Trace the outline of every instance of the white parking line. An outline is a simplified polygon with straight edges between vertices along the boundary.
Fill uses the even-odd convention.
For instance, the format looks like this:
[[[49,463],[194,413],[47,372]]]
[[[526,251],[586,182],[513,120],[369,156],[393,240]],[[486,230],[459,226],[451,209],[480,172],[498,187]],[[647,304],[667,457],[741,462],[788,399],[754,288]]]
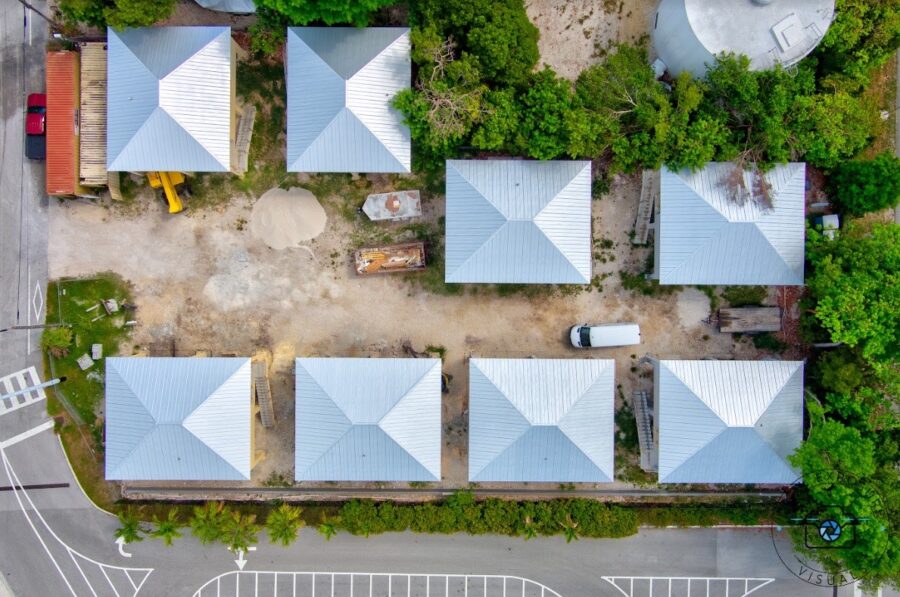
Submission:
[[[38,522],[67,553],[93,596],[98,596],[97,589],[106,595],[106,591],[99,587],[94,587],[89,580],[82,566],[88,565],[97,566],[111,587],[113,595],[121,596],[107,572],[115,571],[123,573],[133,588],[132,597],[136,596],[152,572],[153,568],[130,568],[102,563],[82,554],[69,546],[54,532],[35,505],[26,490],[22,489],[22,485],[4,449],[0,445],[0,458],[19,506],[28,523],[69,590],[74,597],[79,597],[63,570],[51,552],[36,524]],[[132,575],[140,579],[137,583],[133,580]]]
[[[450,597],[455,594],[477,597],[561,597],[557,592],[535,581],[517,576],[489,575],[378,573],[253,571],[235,571],[221,574],[209,580],[194,593],[194,597],[232,597],[247,596],[248,588],[250,597],[276,597],[289,596],[314,597],[318,595],[349,597],[400,597]],[[284,587],[280,594],[278,588]]]
[[[54,423],[51,419],[41,424],[17,435],[4,441],[0,442],[0,449],[4,449],[31,437],[43,431],[53,428]]]
[[[613,586],[625,597],[654,597],[654,582],[658,589],[667,593],[668,597],[690,597],[692,593],[692,588],[703,593],[704,589],[707,597],[722,595],[726,597],[744,597],[773,582],[773,578],[713,577],[653,577],[631,576],[603,576],[602,579]]]

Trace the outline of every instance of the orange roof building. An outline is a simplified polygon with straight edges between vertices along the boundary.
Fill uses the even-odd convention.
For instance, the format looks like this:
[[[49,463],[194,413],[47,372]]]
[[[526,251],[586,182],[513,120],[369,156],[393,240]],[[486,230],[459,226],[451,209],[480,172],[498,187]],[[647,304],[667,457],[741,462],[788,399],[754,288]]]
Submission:
[[[47,53],[46,70],[47,113],[46,122],[47,149],[46,154],[46,189],[48,195],[64,196],[84,194],[84,190],[79,184],[78,154],[79,150],[79,125],[78,121],[79,95],[79,56],[77,52],[59,51]]]

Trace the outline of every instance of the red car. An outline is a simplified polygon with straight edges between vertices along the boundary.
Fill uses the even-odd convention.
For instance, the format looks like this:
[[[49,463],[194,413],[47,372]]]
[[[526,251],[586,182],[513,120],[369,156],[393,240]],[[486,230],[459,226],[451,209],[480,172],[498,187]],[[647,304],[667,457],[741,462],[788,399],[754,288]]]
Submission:
[[[29,95],[27,99],[27,109],[25,122],[26,142],[25,153],[28,158],[36,160],[41,160],[45,159],[46,153],[46,95],[34,93]]]

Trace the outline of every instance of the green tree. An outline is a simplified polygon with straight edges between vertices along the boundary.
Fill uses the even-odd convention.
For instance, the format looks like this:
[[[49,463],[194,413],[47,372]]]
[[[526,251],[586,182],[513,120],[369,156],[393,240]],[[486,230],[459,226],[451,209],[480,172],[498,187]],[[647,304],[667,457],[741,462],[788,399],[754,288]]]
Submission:
[[[208,502],[201,506],[197,506],[193,508],[193,515],[190,521],[190,526],[192,530],[192,534],[198,538],[202,544],[209,544],[220,540],[223,536],[225,528],[226,520],[229,514],[222,502]]]
[[[316,22],[320,22],[326,25],[347,24],[363,27],[368,23],[371,13],[381,8],[395,4],[398,0],[254,0],[258,9],[267,9],[283,14],[293,25],[304,25]]]
[[[560,522],[566,542],[567,543],[578,539],[578,523],[574,521],[571,516],[567,513],[564,520]]]
[[[166,519],[162,520],[154,516],[155,529],[151,532],[151,536],[161,539],[166,546],[171,546],[174,539],[180,538],[184,535],[179,531],[181,525],[177,520],[177,511],[173,509],[169,511]]]
[[[900,200],[900,160],[891,153],[883,152],[873,159],[852,161],[841,163],[829,177],[832,197],[845,212],[855,216],[896,206]]]
[[[142,541],[145,530],[142,525],[136,514],[129,509],[119,512],[118,517],[120,527],[115,530],[114,535],[117,538],[121,538],[127,544]]]
[[[833,342],[841,342],[851,347],[860,346],[864,358],[871,363],[884,358],[896,358],[900,341],[900,267],[900,226],[893,223],[851,223],[832,241],[813,231],[809,231],[808,256],[812,266],[812,274],[807,281],[808,288],[815,301],[815,318],[830,334]]]
[[[326,520],[319,524],[317,530],[328,542],[337,532],[337,527],[334,521]]]
[[[266,526],[271,543],[280,543],[284,546],[287,546],[297,539],[298,532],[305,522],[301,519],[302,508],[292,506],[286,503],[283,503],[269,513],[266,519]]]
[[[107,25],[118,29],[142,27],[147,27],[170,16],[175,6],[175,0],[114,0],[112,5],[103,10]]]
[[[825,74],[833,72],[843,73],[859,79],[866,79],[872,69],[881,65],[900,47],[900,0],[837,0],[834,20],[816,51],[820,70]]]
[[[457,56],[469,55],[476,61],[485,83],[498,88],[525,82],[539,59],[537,44],[539,32],[528,18],[522,0],[418,0],[410,5],[410,22],[417,28],[433,27],[443,38],[452,38],[456,44]]]
[[[789,126],[796,141],[796,150],[805,157],[806,161],[822,168],[834,168],[843,161],[855,156],[866,147],[874,136],[878,113],[871,101],[863,97],[852,95],[845,91],[837,91],[833,93],[822,93],[806,96],[797,97],[792,108],[793,119]]]
[[[674,84],[672,97],[673,109],[667,137],[665,161],[667,166],[673,169],[689,168],[693,170],[699,169],[715,158],[720,148],[728,143],[728,132],[723,119],[712,114],[702,113],[700,109],[707,90],[705,83],[692,78],[689,72],[683,72],[677,78]]]
[[[615,169],[630,172],[642,167],[655,168],[662,164],[670,126],[672,107],[664,89],[657,80],[648,62],[645,48],[619,44],[604,62],[590,67],[580,73],[575,88],[575,105],[585,117],[600,120],[592,128],[581,131],[571,149],[593,146],[599,148],[609,144],[613,150]]]
[[[519,126],[519,111],[514,89],[509,88],[493,91],[488,91],[484,97],[483,114],[471,138],[472,145],[482,150],[495,151],[501,150],[509,146],[514,138]]]
[[[73,340],[73,333],[71,328],[65,327],[47,327],[44,331],[41,338],[41,347],[48,352],[54,357],[59,358],[67,355]]]
[[[787,161],[796,156],[792,148],[795,143],[792,123],[795,117],[795,106],[798,98],[814,92],[814,82],[812,70],[802,66],[792,75],[779,68],[763,71],[751,71],[747,56],[723,55],[717,59],[716,64],[707,71],[706,90],[699,111],[707,117],[724,124],[728,130],[728,140],[719,153],[716,159],[770,164]]]
[[[256,522],[256,514],[243,514],[237,511],[227,512],[227,514],[224,518],[222,533],[220,540],[231,550],[236,551],[240,550],[246,551],[250,545],[257,543],[258,540],[257,535],[261,528]]]
[[[572,105],[572,91],[569,83],[557,77],[552,69],[546,68],[533,75],[520,99],[520,136],[517,142],[518,149],[531,157],[546,160],[561,156],[567,150],[566,130],[568,114]]]

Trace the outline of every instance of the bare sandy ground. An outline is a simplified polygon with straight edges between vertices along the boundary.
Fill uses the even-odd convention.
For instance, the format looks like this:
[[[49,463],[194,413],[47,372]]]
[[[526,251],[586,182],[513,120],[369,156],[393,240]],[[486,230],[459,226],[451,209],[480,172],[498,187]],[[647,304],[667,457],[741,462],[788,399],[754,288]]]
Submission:
[[[526,0],[526,10],[531,20],[540,30],[539,48],[541,57],[541,65],[548,64],[561,76],[574,80],[581,70],[601,60],[607,49],[613,44],[621,42],[637,42],[650,32],[658,0]]]
[[[708,298],[694,288],[663,298],[636,296],[620,288],[618,270],[644,264],[648,249],[631,247],[628,239],[640,190],[636,180],[619,177],[609,195],[593,204],[595,245],[607,238],[614,245],[608,249],[595,248],[594,274],[608,274],[601,292],[587,291],[569,296],[498,296],[491,287],[471,286],[462,296],[436,296],[401,275],[365,278],[354,276],[350,264],[352,226],[330,203],[323,201],[328,217],[324,232],[313,241],[279,251],[271,249],[241,224],[250,220],[252,207],[242,200],[221,211],[170,216],[156,199],[136,217],[86,202],[50,202],[50,276],[54,278],[114,271],[133,283],[138,311],[133,346],[153,354],[191,355],[200,350],[217,355],[250,355],[261,349],[273,354],[272,381],[278,424],[274,432],[258,429],[258,448],[267,450],[268,457],[254,472],[254,479],[265,479],[272,471],[293,475],[293,359],[297,356],[404,356],[400,345],[407,339],[419,351],[429,345],[446,347],[444,371],[453,376],[450,395],[444,397],[444,467],[446,483],[465,485],[467,357],[615,358],[624,397],[635,387],[650,389],[651,380],[635,363],[645,353],[667,358],[731,357],[751,349],[701,322],[709,312]],[[644,345],[620,349],[587,351],[572,348],[567,341],[568,328],[575,323],[633,321],[641,325]],[[443,213],[443,197],[424,197],[426,214],[434,219]],[[131,354],[131,344],[122,351]]]

